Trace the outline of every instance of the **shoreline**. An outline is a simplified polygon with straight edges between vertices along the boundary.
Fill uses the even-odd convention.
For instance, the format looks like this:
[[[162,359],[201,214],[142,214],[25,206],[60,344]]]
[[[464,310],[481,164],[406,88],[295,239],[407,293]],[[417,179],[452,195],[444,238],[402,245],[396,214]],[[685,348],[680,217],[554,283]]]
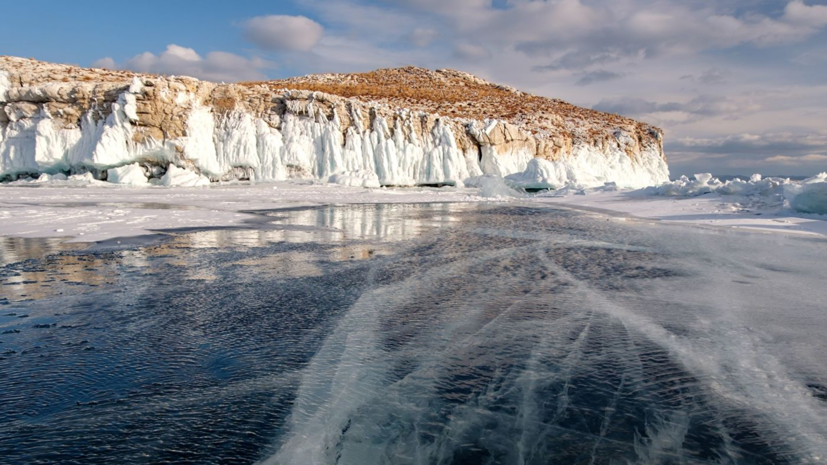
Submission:
[[[217,185],[203,188],[143,188],[112,186],[0,186],[0,236],[30,238],[64,238],[69,243],[97,243],[191,229],[240,228],[263,221],[257,211],[274,211],[332,205],[368,204],[503,202],[539,207],[550,206],[576,209],[623,219],[655,221],[667,224],[720,228],[739,231],[790,234],[827,238],[827,215],[803,215],[779,208],[739,209],[717,193],[693,197],[671,197],[630,195],[632,191],[599,191],[581,195],[538,196],[517,198],[505,197],[482,197],[478,188],[427,188],[373,189],[291,181],[273,183]]]

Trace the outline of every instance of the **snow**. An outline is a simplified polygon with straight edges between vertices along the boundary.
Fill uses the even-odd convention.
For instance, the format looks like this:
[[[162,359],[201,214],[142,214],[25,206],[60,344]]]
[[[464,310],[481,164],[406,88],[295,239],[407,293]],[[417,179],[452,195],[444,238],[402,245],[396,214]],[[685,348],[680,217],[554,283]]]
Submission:
[[[160,185],[168,187],[201,187],[210,185],[210,180],[205,176],[196,173],[190,170],[184,168],[180,168],[175,165],[169,165],[168,169],[160,181]]]
[[[729,202],[753,209],[784,206],[800,213],[811,214],[827,214],[827,173],[823,173],[800,182],[795,182],[785,178],[772,177],[766,178],[757,173],[748,180],[734,179],[723,183],[709,173],[695,174],[692,180],[685,176],[677,180],[642,189],[638,194],[652,196],[671,196],[694,197],[712,193],[731,198]]]
[[[740,229],[752,231],[827,236],[827,217],[820,215],[806,215],[785,207],[783,202],[767,203],[760,199],[738,196],[730,196],[713,193],[691,197],[648,195],[641,191],[617,190],[599,188],[582,191],[568,190],[537,196],[537,202],[588,210],[607,215],[618,220],[649,220],[688,226],[731,229]]]
[[[366,171],[355,171],[351,172],[345,172],[337,173],[329,177],[328,182],[345,186],[371,188],[379,188],[380,184],[378,178],[374,173]]]
[[[486,175],[472,178],[467,181],[466,185],[472,187],[479,187],[479,196],[489,199],[504,199],[525,197],[524,192],[519,191],[510,185],[505,179],[498,176]]]
[[[419,187],[400,189],[369,189],[294,181],[256,184],[214,184],[208,189],[201,187],[144,187],[124,186],[116,188],[112,183],[96,181],[88,172],[85,176],[72,176],[68,180],[39,183],[35,181],[20,181],[0,185],[0,236],[33,237],[64,237],[73,242],[95,242],[114,238],[146,235],[158,230],[179,228],[240,226],[261,219],[244,211],[318,206],[333,204],[451,202],[482,201],[474,189],[442,189]]]
[[[171,165],[163,179],[177,187],[116,185],[96,180],[90,173],[70,176],[45,174],[36,180],[23,180],[0,185],[0,235],[32,237],[72,237],[77,241],[96,241],[114,237],[142,235],[152,230],[185,227],[211,227],[239,225],[255,217],[241,212],[337,204],[372,203],[474,202],[499,202],[543,208],[547,206],[580,209],[603,215],[614,221],[656,221],[685,226],[827,236],[827,216],[801,213],[792,209],[782,200],[767,201],[762,195],[744,196],[724,195],[713,192],[696,196],[649,195],[643,191],[621,190],[612,185],[591,189],[566,188],[537,195],[527,195],[512,188],[502,178],[491,176],[469,178],[468,187],[444,187],[376,188],[350,187],[336,182],[366,185],[365,173],[345,172],[333,175],[331,183],[326,184],[315,181],[285,181],[262,183],[213,183],[210,188],[183,186],[206,186],[209,180],[191,171]],[[815,193],[823,194],[824,185],[817,177],[800,184],[806,195],[800,199],[821,199]],[[105,205],[116,204],[131,213],[122,217],[101,216]],[[167,205],[159,211],[157,205]],[[56,235],[57,228],[65,230]],[[792,183],[783,186],[799,186]]]
[[[133,163],[133,164],[111,169],[108,170],[107,177],[108,182],[116,184],[137,185],[135,186],[148,185],[148,180],[143,170],[138,163]]]
[[[8,98],[8,91],[11,86],[8,75],[8,71],[0,71],[0,103],[6,102]]]

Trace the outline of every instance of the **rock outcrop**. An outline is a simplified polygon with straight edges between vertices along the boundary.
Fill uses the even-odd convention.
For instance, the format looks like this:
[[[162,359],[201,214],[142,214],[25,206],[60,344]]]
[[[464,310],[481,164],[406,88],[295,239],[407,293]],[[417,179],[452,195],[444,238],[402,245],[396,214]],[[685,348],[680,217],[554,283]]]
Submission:
[[[310,178],[361,186],[396,185],[459,184],[482,174],[543,177],[533,184],[553,186],[566,184],[593,185],[614,182],[623,187],[639,187],[668,181],[668,170],[662,148],[661,130],[626,118],[573,106],[562,101],[534,96],[457,71],[414,68],[389,69],[360,74],[331,74],[255,83],[220,84],[179,76],[170,77],[60,65],[13,57],[0,57],[0,175],[6,179],[49,173],[91,172],[99,178],[105,177],[106,170],[139,163],[149,177],[163,176],[163,168],[172,164],[209,177],[212,181],[235,179],[270,180]]]

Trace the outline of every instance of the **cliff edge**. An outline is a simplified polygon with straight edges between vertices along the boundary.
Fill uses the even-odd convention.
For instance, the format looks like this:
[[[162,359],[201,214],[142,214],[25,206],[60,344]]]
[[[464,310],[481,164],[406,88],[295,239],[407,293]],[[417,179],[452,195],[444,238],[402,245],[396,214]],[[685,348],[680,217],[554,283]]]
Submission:
[[[524,187],[594,186],[613,181],[622,187],[640,187],[668,181],[668,169],[662,147],[662,133],[658,128],[626,118],[574,106],[563,101],[531,95],[457,71],[409,67],[356,74],[322,74],[276,81],[220,84],[179,76],[162,76],[61,65],[14,57],[0,57],[0,176],[7,180],[43,174],[91,172],[96,178],[117,181],[136,177],[123,175],[127,166],[144,178],[160,178],[174,165],[213,180],[247,179],[259,181],[304,178],[368,187],[449,184],[461,184],[482,175],[503,176]]]

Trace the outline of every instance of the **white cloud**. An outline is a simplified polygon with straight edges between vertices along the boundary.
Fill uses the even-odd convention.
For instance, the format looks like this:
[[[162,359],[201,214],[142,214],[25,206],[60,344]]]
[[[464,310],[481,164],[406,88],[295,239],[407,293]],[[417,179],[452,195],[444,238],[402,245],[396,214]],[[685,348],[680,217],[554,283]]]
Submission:
[[[744,95],[733,97],[729,97],[706,94],[702,94],[684,102],[669,102],[661,103],[633,97],[609,98],[601,100],[594,108],[600,111],[634,117],[644,117],[660,125],[675,125],[689,123],[708,118],[738,119],[744,115],[761,110],[761,105],[752,95]]]
[[[827,163],[827,155],[812,154],[801,156],[786,156],[782,155],[770,157],[765,159],[766,162],[788,165],[793,165],[809,163]]]
[[[407,39],[409,42],[418,47],[426,47],[438,38],[439,34],[437,30],[430,28],[416,28],[408,34]]]
[[[272,51],[308,51],[316,45],[324,33],[324,28],[318,23],[303,16],[270,15],[251,18],[243,24],[245,38],[262,49]]]
[[[794,24],[799,24],[808,27],[819,28],[827,25],[827,6],[817,5],[809,6],[800,0],[795,0],[787,4],[783,18],[788,22]]]
[[[579,74],[579,78],[575,85],[581,86],[585,86],[596,83],[610,81],[623,78],[623,74],[605,70],[596,70]]]
[[[104,57],[93,62],[91,66],[94,68],[108,69],[111,70],[117,69],[116,61],[110,57]]]
[[[453,53],[454,57],[462,60],[471,61],[480,61],[490,59],[492,55],[490,50],[482,45],[465,42],[462,42],[455,45]]]
[[[267,79],[262,69],[271,68],[272,64],[257,58],[250,59],[227,52],[216,51],[210,52],[204,57],[200,56],[194,49],[171,44],[159,56],[147,51],[135,56],[122,64],[122,68],[144,73],[171,75],[183,75],[216,82],[222,81],[229,82]],[[104,58],[94,63],[105,64],[114,70],[115,66],[114,60]]]
[[[827,134],[815,132],[772,132],[761,134],[743,133],[711,138],[698,138],[688,137],[675,140],[670,144],[675,148],[684,151],[707,153],[733,154],[744,153],[770,155],[781,153],[794,153],[800,155],[795,158],[813,161],[819,161],[821,156],[812,152],[827,151]]]
[[[718,69],[710,69],[705,71],[698,76],[692,75],[686,75],[681,77],[680,79],[707,85],[717,85],[724,84],[728,82],[729,73],[726,71]]]

